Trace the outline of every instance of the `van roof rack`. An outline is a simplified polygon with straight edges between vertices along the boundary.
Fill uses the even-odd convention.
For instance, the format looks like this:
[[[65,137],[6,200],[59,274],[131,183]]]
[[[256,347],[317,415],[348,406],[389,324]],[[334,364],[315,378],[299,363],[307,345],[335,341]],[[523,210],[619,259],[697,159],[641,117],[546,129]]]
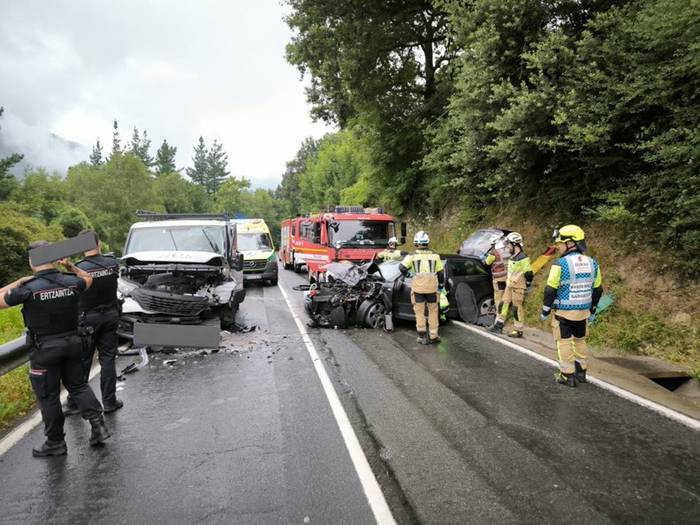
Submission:
[[[230,220],[229,214],[225,212],[220,214],[194,213],[165,213],[142,210],[138,210],[135,216],[145,220],[162,220],[195,219],[221,220],[228,221]]]

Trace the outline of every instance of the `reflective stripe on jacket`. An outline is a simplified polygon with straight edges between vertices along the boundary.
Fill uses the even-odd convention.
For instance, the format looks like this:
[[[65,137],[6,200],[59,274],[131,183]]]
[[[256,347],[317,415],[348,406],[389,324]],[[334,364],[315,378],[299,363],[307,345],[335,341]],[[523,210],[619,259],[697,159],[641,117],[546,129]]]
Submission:
[[[523,252],[521,252],[513,256],[508,260],[507,285],[516,288],[526,288],[528,278],[525,274],[532,273],[531,263],[529,257]]]
[[[489,254],[484,261],[486,265],[491,267],[491,271],[493,279],[501,279],[507,276],[507,261],[509,257],[503,250],[494,249],[492,254]]]
[[[418,250],[414,253],[405,257],[401,264],[407,269],[414,273],[412,285],[412,292],[417,293],[428,294],[437,292],[438,288],[438,281],[437,274],[443,270],[443,264],[439,255],[429,250]]]

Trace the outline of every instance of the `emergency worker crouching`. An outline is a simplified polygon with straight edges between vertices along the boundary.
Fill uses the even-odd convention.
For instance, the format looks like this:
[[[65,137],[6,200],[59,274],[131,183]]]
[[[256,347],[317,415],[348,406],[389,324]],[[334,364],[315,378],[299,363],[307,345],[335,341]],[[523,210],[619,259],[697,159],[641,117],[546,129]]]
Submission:
[[[413,272],[411,297],[415,316],[418,335],[418,341],[422,344],[438,343],[440,340],[438,332],[439,328],[439,310],[438,295],[444,279],[443,270],[443,264],[439,255],[429,250],[429,236],[423,231],[419,231],[414,237],[415,253],[405,257],[399,266],[402,275],[407,276]],[[428,313],[427,328],[425,310],[427,305]]]
[[[115,257],[101,254],[101,245],[98,239],[98,247],[84,253],[85,257],[75,265],[90,274],[93,280],[92,286],[80,296],[79,308],[81,326],[91,334],[83,355],[84,377],[87,383],[95,351],[97,349],[100,366],[100,379],[101,395],[105,413],[111,413],[123,407],[123,401],[116,398],[116,386],[117,378],[115,361],[118,349],[118,337],[117,333],[119,316],[117,289],[119,266]],[[64,409],[64,415],[74,415],[80,412],[75,400],[69,396]],[[96,233],[89,230],[80,233],[94,233],[97,239]]]
[[[503,299],[503,295],[506,288],[508,259],[510,258],[510,253],[506,248],[504,239],[499,239],[492,244],[488,252],[481,258],[483,263],[491,268],[494,299],[497,313],[501,310]]]
[[[53,262],[33,267],[34,276],[24,277],[0,289],[0,309],[23,304],[22,315],[31,340],[30,361],[30,381],[41,411],[47,440],[39,447],[33,449],[33,456],[38,457],[64,455],[67,451],[63,430],[64,420],[60,402],[61,382],[78,405],[82,417],[90,422],[92,432],[89,441],[90,445],[96,445],[105,441],[110,435],[103,418],[101,405],[85,380],[81,358],[83,345],[78,329],[79,296],[92,285],[92,276],[66,260],[60,263],[77,273],[61,273]],[[36,241],[29,246],[30,250],[49,243],[45,241]]]
[[[401,252],[401,250],[397,249],[398,241],[397,237],[391,237],[388,241],[388,248],[382,251],[377,254],[377,259],[384,261],[399,261],[403,259],[405,254]]]
[[[529,258],[523,250],[524,242],[522,236],[516,232],[512,232],[506,236],[505,245],[510,254],[507,267],[506,287],[502,299],[502,304],[494,325],[490,330],[496,333],[502,333],[509,311],[512,305],[514,317],[514,330],[507,335],[519,338],[523,336],[524,320],[524,311],[523,306],[526,289],[530,288],[533,278],[533,273]]]
[[[552,327],[557,349],[560,370],[556,377],[558,383],[574,388],[577,383],[586,383],[587,349],[586,338],[588,330],[588,320],[594,320],[597,305],[603,293],[602,277],[598,261],[583,254],[586,248],[584,231],[576,225],[568,225],[561,228],[555,235],[555,242],[560,258],[552,264],[545,289],[543,305],[540,317],[544,322],[553,309]]]

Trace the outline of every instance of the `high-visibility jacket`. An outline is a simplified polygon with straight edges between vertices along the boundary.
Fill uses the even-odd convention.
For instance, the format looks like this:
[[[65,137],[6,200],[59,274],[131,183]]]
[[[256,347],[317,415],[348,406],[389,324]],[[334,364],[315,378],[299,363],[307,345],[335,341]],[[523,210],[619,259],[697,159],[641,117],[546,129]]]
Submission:
[[[556,290],[556,297],[552,306],[554,309],[567,311],[576,310],[590,310],[594,302],[594,289],[602,287],[602,278],[598,262],[592,258],[575,251],[565,255],[553,263],[547,282],[547,286]]]
[[[442,272],[444,268],[442,261],[439,255],[429,250],[418,249],[414,254],[407,255],[402,262],[401,265],[408,270],[414,273],[412,284],[412,291],[415,293],[428,294],[438,292],[438,273]]]
[[[513,288],[524,288],[532,282],[533,274],[529,257],[522,251],[517,254],[512,256],[508,261],[507,281],[507,285]]]
[[[377,254],[377,258],[386,261],[398,261],[403,259],[403,253],[398,249],[386,249]]]
[[[492,276],[494,280],[499,280],[504,279],[507,275],[507,262],[510,256],[506,251],[502,250],[495,249],[483,260],[486,265],[491,267]]]

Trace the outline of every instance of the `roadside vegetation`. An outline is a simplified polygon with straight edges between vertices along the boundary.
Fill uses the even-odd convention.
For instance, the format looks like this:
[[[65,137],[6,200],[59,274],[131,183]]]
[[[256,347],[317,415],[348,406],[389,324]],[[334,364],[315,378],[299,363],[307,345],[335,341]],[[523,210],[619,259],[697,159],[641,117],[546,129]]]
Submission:
[[[8,428],[18,418],[27,414],[34,408],[35,402],[28,376],[28,365],[24,365],[0,377],[0,432]],[[20,308],[12,308],[0,311],[0,344],[7,342],[20,336],[23,328]]]

